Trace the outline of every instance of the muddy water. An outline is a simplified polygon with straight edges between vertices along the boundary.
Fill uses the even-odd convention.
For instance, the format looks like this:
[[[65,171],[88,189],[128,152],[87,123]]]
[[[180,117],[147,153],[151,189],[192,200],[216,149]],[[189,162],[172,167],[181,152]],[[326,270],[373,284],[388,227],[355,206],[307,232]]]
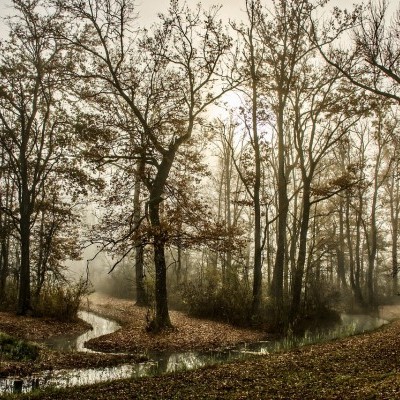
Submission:
[[[332,327],[308,332],[301,336],[295,336],[274,341],[265,341],[242,345],[220,351],[200,352],[149,353],[148,355],[151,361],[137,364],[124,364],[113,367],[77,369],[46,371],[27,377],[10,377],[6,379],[0,379],[0,393],[27,392],[37,388],[55,387],[61,388],[91,384],[118,379],[146,376],[199,368],[203,366],[235,359],[242,359],[250,356],[267,354],[286,349],[347,336],[376,329],[385,324],[386,320],[365,315],[350,315],[342,314],[341,322]],[[72,338],[64,338],[49,342],[50,347],[64,350],[89,351],[84,345],[86,341],[98,336],[113,332],[120,328],[116,322],[103,318],[89,312],[81,312],[79,316],[92,325],[93,329],[78,337]]]

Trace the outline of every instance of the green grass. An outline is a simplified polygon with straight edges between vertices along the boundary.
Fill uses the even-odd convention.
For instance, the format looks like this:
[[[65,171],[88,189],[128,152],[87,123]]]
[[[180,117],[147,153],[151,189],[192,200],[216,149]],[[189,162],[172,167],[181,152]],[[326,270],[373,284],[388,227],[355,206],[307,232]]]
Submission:
[[[35,360],[39,354],[39,348],[35,345],[30,343],[13,337],[4,333],[0,332],[0,360],[25,361]]]

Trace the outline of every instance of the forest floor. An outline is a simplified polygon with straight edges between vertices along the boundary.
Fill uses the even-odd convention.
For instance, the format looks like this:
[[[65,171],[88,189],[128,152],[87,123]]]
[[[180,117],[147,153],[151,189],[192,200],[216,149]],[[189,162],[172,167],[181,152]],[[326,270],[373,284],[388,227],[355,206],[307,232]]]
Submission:
[[[373,332],[321,344],[311,345],[285,352],[262,356],[256,356],[250,359],[212,366],[196,370],[140,379],[115,381],[91,386],[34,393],[22,396],[23,399],[99,399],[269,399],[400,399],[400,319]],[[384,307],[381,317],[391,319],[400,317],[400,306]]]
[[[400,399],[400,320],[398,320],[374,332],[321,344],[308,346],[283,353],[255,357],[245,361],[236,361],[197,370],[154,377],[120,381],[60,391],[50,391],[28,394],[25,398],[46,399],[132,399],[204,399],[213,398],[244,399],[248,398],[281,399]],[[256,341],[265,338],[265,333],[252,330],[235,328],[229,325],[211,321],[191,318],[180,312],[171,311],[171,319],[175,328],[160,335],[146,332],[146,309],[134,306],[132,301],[116,299],[93,293],[82,306],[101,315],[117,320],[122,327],[119,331],[88,342],[89,348],[109,352],[129,352],[129,355],[70,353],[42,349],[38,360],[34,362],[8,362],[0,360],[0,376],[23,375],[40,370],[49,369],[104,366],[143,359],[142,354],[152,350],[193,350],[222,348],[242,342]],[[67,334],[78,334],[88,329],[88,325],[81,321],[63,323],[55,320],[16,316],[6,313],[0,313],[0,330],[19,338],[34,341]],[[381,309],[380,317],[390,321],[400,318],[400,306],[386,306]]]
[[[24,316],[17,316],[12,313],[0,312],[0,332],[8,334],[16,338],[40,344],[39,356],[35,361],[10,361],[3,358],[0,350],[0,377],[15,376],[25,376],[38,371],[65,368],[78,368],[115,365],[124,362],[140,361],[142,359],[136,355],[120,355],[72,352],[65,352],[50,350],[40,343],[42,340],[55,337],[74,336],[81,334],[92,327],[88,324],[81,320],[69,322],[64,322],[49,318],[40,318]]]
[[[88,297],[88,302],[84,303],[82,307],[116,321],[123,327],[114,333],[90,340],[87,344],[88,348],[95,350],[107,352],[125,352],[141,354],[151,351],[163,351],[208,350],[229,347],[241,343],[248,343],[266,339],[266,333],[261,331],[240,328],[224,323],[190,317],[186,313],[175,311],[170,311],[170,316],[173,328],[157,334],[146,331],[146,319],[147,309],[143,307],[136,307],[131,300],[122,300],[95,293]]]
[[[103,316],[116,320],[121,325],[121,329],[114,333],[87,342],[87,347],[105,353],[85,353],[53,351],[41,346],[39,358],[34,361],[9,361],[2,359],[0,352],[0,377],[13,376],[24,376],[38,371],[65,368],[75,368],[109,366],[127,362],[144,361],[148,351],[205,350],[224,348],[246,342],[254,342],[266,338],[265,332],[248,329],[237,328],[230,325],[213,321],[192,318],[181,312],[170,311],[171,320],[174,328],[157,335],[146,331],[146,308],[135,306],[131,300],[118,299],[94,293],[83,302],[82,307]],[[50,319],[15,316],[15,314],[0,312],[0,331],[11,335],[17,338],[37,342],[47,338],[81,334],[91,327],[81,320],[68,323]],[[108,353],[127,353],[125,354],[106,354]]]

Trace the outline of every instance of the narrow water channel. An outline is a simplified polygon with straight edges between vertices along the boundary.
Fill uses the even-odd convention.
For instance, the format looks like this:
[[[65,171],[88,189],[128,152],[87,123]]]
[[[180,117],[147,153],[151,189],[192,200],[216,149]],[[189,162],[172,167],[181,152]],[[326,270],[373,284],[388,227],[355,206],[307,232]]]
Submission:
[[[43,341],[46,345],[54,350],[67,351],[95,352],[85,347],[85,342],[98,337],[115,332],[122,327],[116,321],[110,320],[88,311],[78,311],[78,317],[92,326],[93,328],[78,336],[60,336]]]
[[[347,336],[376,329],[388,322],[384,320],[366,315],[354,315],[342,314],[340,322],[331,327],[308,332],[301,336],[295,336],[273,341],[264,341],[236,346],[222,351],[154,353],[147,354],[151,361],[137,364],[124,364],[113,367],[73,369],[46,371],[27,377],[11,377],[0,380],[0,393],[28,392],[33,389],[50,387],[63,388],[97,383],[111,380],[146,376],[199,368],[204,366],[236,359],[242,359],[254,355],[263,355],[286,349]],[[81,312],[78,316],[92,325],[93,329],[75,338],[66,337],[46,342],[51,347],[59,350],[76,351],[91,351],[84,346],[87,340],[113,332],[121,328],[117,323],[89,312]]]

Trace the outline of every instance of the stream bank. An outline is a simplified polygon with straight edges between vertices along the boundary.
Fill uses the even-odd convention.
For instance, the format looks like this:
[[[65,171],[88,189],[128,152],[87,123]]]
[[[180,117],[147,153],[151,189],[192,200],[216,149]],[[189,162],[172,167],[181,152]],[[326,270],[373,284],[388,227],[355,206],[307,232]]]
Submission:
[[[130,399],[298,399],[400,399],[400,347],[398,343],[400,335],[400,321],[396,321],[375,331],[347,338],[299,348],[284,352],[221,364],[190,371],[158,376],[108,382],[90,386],[61,389],[49,389],[45,391],[17,396],[23,399],[38,399],[89,400]]]
[[[47,381],[50,385],[65,387],[75,384],[82,385],[110,379],[117,379],[135,376],[151,375],[201,367],[211,363],[226,362],[231,359],[243,359],[256,354],[271,353],[277,350],[284,350],[291,346],[302,345],[322,340],[321,333],[316,332],[316,335],[298,339],[294,338],[294,343],[263,341],[258,340],[256,344],[250,345],[236,344],[229,346],[227,350],[222,352],[214,351],[203,351],[208,348],[204,346],[201,350],[177,351],[173,349],[169,351],[159,351],[155,345],[152,349],[147,349],[147,355],[157,362],[140,364],[137,355],[101,354],[96,353],[90,354],[82,354],[78,352],[54,352],[62,357],[56,359],[62,363],[57,363],[50,373],[27,377],[25,386],[29,387],[44,386],[42,382]],[[343,336],[375,328],[383,322],[378,321],[378,325],[375,324],[376,319],[363,317],[351,316],[341,331],[334,333],[323,333],[325,340],[338,336]],[[87,361],[76,365],[80,369],[74,369],[74,362],[63,363],[63,356],[65,362],[68,358]],[[381,316],[388,318],[395,318],[399,308],[395,307],[390,315],[381,312]],[[112,341],[114,332],[95,340]],[[125,307],[118,307],[112,311],[121,313],[127,316]],[[168,332],[160,340],[164,342],[173,339]],[[60,367],[69,368],[68,370],[57,371]],[[195,321],[209,323],[212,328],[213,326],[211,321]],[[124,327],[116,332],[124,332]],[[214,328],[220,329],[218,323]],[[93,380],[93,376],[101,378]],[[96,364],[102,368],[95,368]],[[24,375],[22,370],[19,376]],[[228,332],[228,338],[232,333]],[[12,380],[9,385],[13,386]]]
[[[27,392],[37,389],[56,388],[64,388],[75,386],[91,385],[101,382],[129,378],[135,378],[196,369],[203,367],[220,363],[225,363],[235,360],[242,360],[257,355],[272,354],[284,350],[322,341],[330,340],[337,338],[375,329],[385,324],[385,320],[365,315],[341,315],[341,322],[328,329],[322,329],[307,333],[301,336],[295,336],[278,340],[262,341],[238,345],[216,351],[178,352],[160,352],[152,351],[147,354],[150,360],[142,363],[121,364],[113,367],[81,368],[42,371],[28,376],[0,379],[0,393]],[[93,329],[73,340],[69,337],[60,338],[56,341],[47,340],[46,344],[58,349],[75,352],[89,350],[85,347],[86,341],[97,336],[101,337],[107,334],[111,334],[120,330],[120,326],[115,322],[86,311],[79,312],[80,318],[91,324]]]

